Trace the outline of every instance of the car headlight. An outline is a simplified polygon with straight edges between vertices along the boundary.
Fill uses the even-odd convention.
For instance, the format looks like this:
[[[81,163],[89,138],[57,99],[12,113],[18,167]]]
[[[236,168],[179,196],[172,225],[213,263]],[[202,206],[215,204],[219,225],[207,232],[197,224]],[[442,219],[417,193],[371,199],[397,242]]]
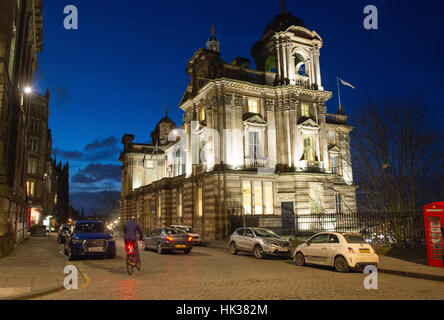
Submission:
[[[74,244],[82,244],[83,242],[83,240],[76,239],[72,239],[71,242]]]
[[[270,245],[273,243],[267,240],[263,240],[264,244]]]

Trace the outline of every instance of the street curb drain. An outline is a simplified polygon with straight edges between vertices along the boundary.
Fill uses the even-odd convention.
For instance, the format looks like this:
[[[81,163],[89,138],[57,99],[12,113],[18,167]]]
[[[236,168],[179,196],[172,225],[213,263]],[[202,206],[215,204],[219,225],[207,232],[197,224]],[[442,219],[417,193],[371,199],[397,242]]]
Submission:
[[[415,278],[427,280],[437,281],[444,282],[444,276],[427,274],[421,273],[404,271],[389,269],[383,269],[378,268],[378,272],[381,273],[389,274],[394,275],[411,278]],[[213,246],[207,244],[203,245],[208,248],[225,250],[227,251],[231,250],[229,248]]]

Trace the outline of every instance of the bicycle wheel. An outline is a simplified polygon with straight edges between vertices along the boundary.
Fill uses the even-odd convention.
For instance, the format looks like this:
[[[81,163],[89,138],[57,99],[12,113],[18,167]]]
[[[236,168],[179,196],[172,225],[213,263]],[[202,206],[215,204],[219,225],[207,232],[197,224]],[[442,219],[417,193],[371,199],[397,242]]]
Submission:
[[[130,275],[134,274],[133,273],[134,266],[130,263],[128,259],[127,258],[126,263],[127,273]]]

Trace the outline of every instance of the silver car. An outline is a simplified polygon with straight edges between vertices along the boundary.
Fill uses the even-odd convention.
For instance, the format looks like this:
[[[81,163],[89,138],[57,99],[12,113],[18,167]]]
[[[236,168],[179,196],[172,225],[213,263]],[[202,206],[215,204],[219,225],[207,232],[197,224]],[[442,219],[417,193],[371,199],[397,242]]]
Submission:
[[[145,250],[155,249],[160,255],[167,251],[173,251],[178,250],[182,251],[186,254],[190,253],[193,247],[193,238],[188,234],[180,230],[172,228],[158,228],[147,234],[144,238],[142,244],[142,249]]]
[[[290,257],[290,242],[280,238],[277,234],[270,230],[262,228],[239,228],[230,236],[230,248],[231,254],[236,255],[239,251],[248,252],[252,252],[257,259],[261,259],[265,256],[280,256],[288,258]]]

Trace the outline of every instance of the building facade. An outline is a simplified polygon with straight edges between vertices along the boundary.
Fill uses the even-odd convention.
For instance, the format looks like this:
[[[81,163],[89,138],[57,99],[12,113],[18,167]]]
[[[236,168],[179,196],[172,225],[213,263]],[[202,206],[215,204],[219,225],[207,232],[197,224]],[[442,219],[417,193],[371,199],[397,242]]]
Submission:
[[[0,257],[12,249],[16,242],[20,241],[24,238],[27,225],[26,175],[28,143],[27,135],[30,107],[30,97],[26,88],[32,87],[33,73],[37,66],[37,53],[42,51],[43,24],[42,19],[43,0],[26,1],[12,0],[1,0],[0,5]]]
[[[296,222],[298,217],[327,213],[343,213],[356,211],[355,187],[353,182],[349,134],[352,129],[342,108],[335,114],[327,113],[326,103],[333,95],[322,86],[320,56],[323,40],[315,31],[308,30],[301,19],[283,11],[268,24],[260,40],[255,43],[251,52],[258,70],[250,70],[248,59],[238,57],[228,63],[221,58],[220,45],[213,30],[205,49],[199,49],[188,62],[186,70],[190,80],[179,106],[184,112],[184,121],[181,129],[173,129],[168,136],[168,143],[162,147],[164,154],[158,160],[163,169],[163,177],[154,180],[150,179],[134,184],[134,176],[128,175],[130,168],[127,162],[122,161],[122,182],[121,215],[125,221],[131,216],[137,216],[146,230],[172,224],[189,224],[206,239],[226,239],[235,227],[247,217],[254,217],[254,225],[271,228],[279,232],[291,229],[310,230],[310,219],[301,225]],[[121,159],[125,159],[133,143],[125,144]],[[129,187],[128,179],[133,181],[133,188]]]
[[[49,117],[49,90],[45,95],[35,94],[31,94],[31,108],[29,113],[29,117],[27,131],[28,145],[26,173],[26,189],[28,208],[28,226],[41,223],[44,217],[53,214],[56,193],[57,179],[54,169],[54,164],[51,157],[52,153],[52,136],[48,125]]]

